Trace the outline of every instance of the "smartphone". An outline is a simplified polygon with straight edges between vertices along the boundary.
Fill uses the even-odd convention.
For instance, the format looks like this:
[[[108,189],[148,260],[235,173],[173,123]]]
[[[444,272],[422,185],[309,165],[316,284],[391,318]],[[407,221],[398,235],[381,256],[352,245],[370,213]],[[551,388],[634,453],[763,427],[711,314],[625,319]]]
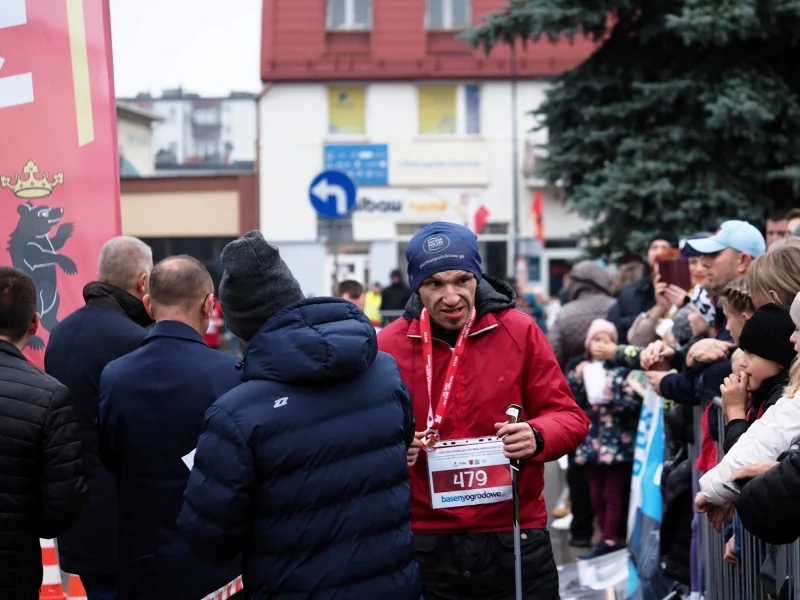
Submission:
[[[666,253],[662,253],[658,258],[658,268],[660,280],[669,285],[674,285],[688,292],[692,287],[688,259],[680,255],[680,251],[673,251]]]

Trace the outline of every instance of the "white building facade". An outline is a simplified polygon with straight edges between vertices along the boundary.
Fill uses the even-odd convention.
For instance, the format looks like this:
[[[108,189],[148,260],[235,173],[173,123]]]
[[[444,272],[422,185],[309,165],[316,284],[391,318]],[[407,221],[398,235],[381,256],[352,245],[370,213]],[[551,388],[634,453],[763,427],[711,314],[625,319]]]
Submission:
[[[579,255],[578,237],[587,224],[564,207],[560,190],[526,176],[525,162],[530,163],[530,145],[546,142],[546,132],[530,133],[536,124],[530,113],[543,102],[546,83],[526,79],[517,83],[517,169],[513,160],[512,84],[508,81],[473,82],[277,83],[269,85],[259,100],[258,161],[261,229],[268,240],[276,244],[307,294],[330,295],[334,280],[355,279],[369,286],[374,280],[386,284],[392,268],[406,269],[405,250],[408,240],[423,225],[440,219],[474,226],[477,210],[487,218],[477,234],[486,272],[499,277],[514,274],[540,287],[545,294],[556,292],[566,263]],[[358,184],[358,203],[350,218],[334,222],[319,218],[310,204],[309,185],[316,175],[327,169],[345,170]],[[513,240],[514,176],[518,177],[519,234],[524,264],[514,264]],[[536,193],[540,193],[545,244],[536,240],[533,206]],[[442,107],[452,102],[450,113]]]
[[[148,94],[141,94],[136,97],[124,100],[127,104],[155,113],[163,119],[153,127],[153,163],[161,168],[188,165],[208,166],[231,165],[254,162],[256,150],[256,124],[257,104],[256,95],[251,93],[235,92],[226,97],[203,97],[179,89],[165,90],[160,97],[152,97]]]

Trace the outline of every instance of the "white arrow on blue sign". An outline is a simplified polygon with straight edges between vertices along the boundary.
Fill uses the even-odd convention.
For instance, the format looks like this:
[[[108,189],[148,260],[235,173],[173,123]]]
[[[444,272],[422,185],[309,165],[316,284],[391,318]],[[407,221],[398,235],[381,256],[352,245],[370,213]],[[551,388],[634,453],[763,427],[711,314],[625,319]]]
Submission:
[[[309,196],[311,204],[317,213],[326,218],[335,219],[347,216],[355,207],[357,196],[357,186],[348,175],[339,171],[330,170],[319,173],[312,181],[309,188]]]

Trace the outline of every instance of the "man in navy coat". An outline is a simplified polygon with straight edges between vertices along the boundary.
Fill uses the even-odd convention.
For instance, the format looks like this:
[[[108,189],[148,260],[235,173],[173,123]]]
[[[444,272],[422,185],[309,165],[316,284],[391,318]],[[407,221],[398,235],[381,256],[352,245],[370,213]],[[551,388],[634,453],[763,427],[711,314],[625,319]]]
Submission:
[[[87,304],[64,319],[51,333],[44,359],[46,372],[68,387],[70,403],[77,419],[82,446],[89,493],[78,520],[68,532],[58,537],[59,562],[63,570],[80,576],[89,600],[114,600],[116,587],[117,530],[118,498],[114,478],[99,461],[97,433],[98,389],[102,369],[110,362],[136,349],[147,335],[146,328],[153,323],[142,303],[153,262],[151,248],[139,239],[127,236],[118,236],[105,243],[100,252],[97,280],[86,285],[82,293]]]
[[[103,371],[100,384],[99,429],[101,460],[116,475],[120,504],[119,521],[118,594],[119,600],[149,600],[157,597],[175,600],[198,600],[225,586],[241,574],[241,558],[233,556],[223,564],[209,565],[192,552],[177,529],[176,523],[192,462],[191,457],[203,425],[204,414],[216,399],[239,384],[241,377],[236,358],[208,347],[202,339],[214,311],[213,282],[206,268],[191,256],[175,256],[163,260],[153,268],[149,281],[149,295],[144,297],[144,306],[157,324],[138,350],[109,364]]]

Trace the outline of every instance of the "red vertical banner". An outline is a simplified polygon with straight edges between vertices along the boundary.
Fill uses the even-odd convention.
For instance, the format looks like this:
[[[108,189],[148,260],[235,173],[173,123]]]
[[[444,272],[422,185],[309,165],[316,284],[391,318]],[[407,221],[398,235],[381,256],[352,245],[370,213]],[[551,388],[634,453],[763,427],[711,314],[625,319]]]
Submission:
[[[37,285],[42,326],[26,352],[33,363],[41,365],[49,333],[60,320],[83,304],[82,288],[96,277],[98,252],[105,241],[121,232],[116,118],[108,0],[0,0],[0,185],[0,264],[12,265],[28,273]]]
[[[544,245],[545,240],[544,219],[543,196],[542,190],[537,190],[532,201],[531,207],[530,207],[534,230],[534,237]]]

